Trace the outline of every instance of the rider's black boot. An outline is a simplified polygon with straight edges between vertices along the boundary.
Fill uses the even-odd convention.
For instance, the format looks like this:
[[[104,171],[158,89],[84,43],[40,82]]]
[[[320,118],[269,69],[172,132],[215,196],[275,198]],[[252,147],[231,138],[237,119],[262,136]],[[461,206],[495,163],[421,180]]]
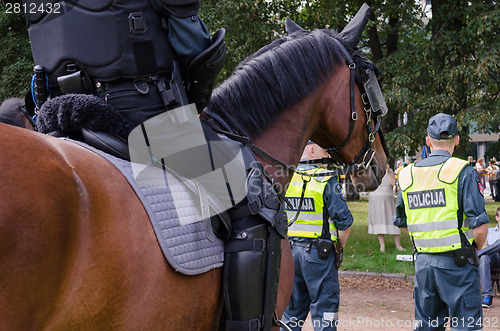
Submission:
[[[224,274],[224,294],[227,314],[226,331],[248,331],[271,330],[273,313],[275,309],[281,254],[281,236],[274,227],[257,216],[244,218],[233,224],[232,238],[226,246]]]

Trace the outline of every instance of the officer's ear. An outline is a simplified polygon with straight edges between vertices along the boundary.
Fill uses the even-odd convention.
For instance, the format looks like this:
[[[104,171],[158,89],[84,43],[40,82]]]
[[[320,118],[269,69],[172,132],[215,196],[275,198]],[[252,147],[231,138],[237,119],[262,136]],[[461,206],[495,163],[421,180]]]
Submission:
[[[306,145],[306,148],[308,148],[308,153],[310,157],[314,157],[315,150],[314,145],[315,144],[310,144],[312,145]]]
[[[432,146],[431,140],[429,136],[426,136],[426,145],[430,147],[432,147],[431,144]]]
[[[319,146],[315,144],[311,144],[310,147],[310,154],[315,158],[320,158],[321,156],[321,152],[322,148]]]
[[[460,141],[459,135],[455,136],[455,146],[458,146],[459,145],[459,141]]]

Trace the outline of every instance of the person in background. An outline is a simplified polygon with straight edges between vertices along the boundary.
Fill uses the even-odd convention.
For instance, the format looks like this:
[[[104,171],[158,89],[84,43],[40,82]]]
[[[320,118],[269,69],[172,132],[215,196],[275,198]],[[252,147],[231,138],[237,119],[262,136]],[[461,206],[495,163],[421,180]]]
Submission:
[[[315,330],[336,330],[336,322],[338,317],[340,294],[338,274],[338,268],[341,262],[340,253],[345,246],[353,221],[353,217],[342,194],[341,187],[336,176],[310,177],[294,174],[286,194],[287,199],[294,209],[286,209],[289,220],[289,228],[288,233],[295,265],[295,275],[292,296],[283,316],[283,322],[293,330],[300,330],[304,323],[310,310],[312,322],[316,325]],[[329,157],[328,153],[316,144],[309,142],[302,155],[302,160],[313,160]],[[326,171],[315,165],[299,166],[297,170],[313,174]],[[304,197],[300,199],[303,191]]]
[[[479,258],[479,274],[481,283],[482,297],[482,306],[489,309],[492,305],[493,292],[490,274],[490,267],[500,267],[500,206],[496,211],[495,219],[497,223],[497,226],[488,228],[488,231],[486,241],[482,249],[478,252]]]
[[[482,189],[483,193],[486,187],[486,174],[487,176],[486,170],[486,166],[484,162],[484,158],[478,158],[477,162],[475,165],[475,169],[476,169],[478,173],[481,186],[481,191]]]
[[[401,160],[398,160],[396,164],[396,170],[395,172],[396,178],[397,176],[402,169],[404,168],[403,163]]]
[[[475,161],[473,156],[468,156],[468,160],[469,164],[473,167],[475,167],[476,161]]]
[[[394,224],[408,232],[414,244],[416,253],[414,287],[415,317],[415,330],[445,330],[444,324],[452,319],[457,322],[454,328],[462,330],[482,330],[482,311],[477,257],[475,247],[483,247],[486,237],[489,218],[485,210],[485,201],[479,188],[477,171],[466,161],[451,156],[459,140],[456,120],[450,115],[439,113],[428,120],[426,143],[432,149],[429,157],[409,166],[401,171],[399,180],[400,190],[396,204]]]
[[[496,202],[500,202],[500,165],[497,170],[495,172],[496,190],[497,193],[494,200]]]
[[[488,166],[486,169],[487,174],[491,193],[491,197],[495,200],[498,193],[496,189],[496,176],[495,174],[499,167],[496,163],[496,158],[491,158]]]
[[[396,166],[395,175],[396,181],[396,185],[395,190],[397,194],[398,192],[399,186],[397,185],[398,181],[398,178],[399,172],[407,165],[400,160],[398,160]]]
[[[386,234],[393,235],[396,248],[399,252],[404,250],[400,243],[400,232],[399,228],[395,227],[392,222],[392,218],[394,214],[395,208],[394,185],[396,185],[396,179],[394,173],[390,168],[390,164],[387,164],[386,173],[379,187],[374,191],[369,194],[368,228],[368,234],[376,234],[380,245],[380,252],[385,252],[385,244],[384,235]]]
[[[421,156],[420,154],[421,159],[423,159],[429,156],[430,152],[430,148],[426,145],[425,144],[422,148]]]

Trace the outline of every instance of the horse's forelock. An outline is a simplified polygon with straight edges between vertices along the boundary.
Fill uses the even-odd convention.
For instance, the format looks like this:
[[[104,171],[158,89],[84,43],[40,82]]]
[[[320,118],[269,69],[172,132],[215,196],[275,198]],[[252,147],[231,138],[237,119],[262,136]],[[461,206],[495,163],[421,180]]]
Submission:
[[[321,30],[307,31],[296,32],[288,36],[283,37],[264,47],[240,63],[231,76],[216,89],[215,89],[208,107],[213,112],[224,118],[234,129],[247,136],[260,135],[270,125],[275,122],[284,110],[292,106],[316,89],[334,72],[333,62],[339,63],[343,58],[332,39],[337,35],[332,30]]]

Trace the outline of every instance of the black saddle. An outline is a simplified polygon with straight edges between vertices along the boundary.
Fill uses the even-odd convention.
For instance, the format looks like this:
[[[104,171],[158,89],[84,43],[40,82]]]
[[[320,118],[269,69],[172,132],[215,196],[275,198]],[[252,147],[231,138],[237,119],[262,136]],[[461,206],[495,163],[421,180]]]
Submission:
[[[82,141],[93,147],[103,151],[116,157],[130,161],[129,151],[127,142],[124,138],[100,131],[94,131],[87,129],[82,129],[80,133],[72,132],[68,132],[57,130],[47,133],[48,135],[58,137],[66,137],[80,141]]]

